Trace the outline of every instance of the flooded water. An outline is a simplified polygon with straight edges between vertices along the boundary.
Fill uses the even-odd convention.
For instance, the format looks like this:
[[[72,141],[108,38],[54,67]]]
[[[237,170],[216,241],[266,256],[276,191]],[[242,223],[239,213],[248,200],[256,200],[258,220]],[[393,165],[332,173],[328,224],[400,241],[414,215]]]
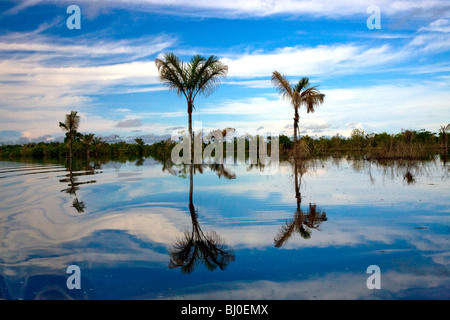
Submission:
[[[449,165],[438,159],[425,162],[373,162],[343,158],[327,158],[294,163],[282,162],[276,173],[267,174],[262,167],[247,164],[171,167],[149,158],[131,162],[110,162],[85,166],[7,162],[0,162],[0,298],[9,299],[366,299],[450,299],[450,196]],[[78,265],[81,276],[81,290],[68,290],[69,265]],[[380,273],[367,273],[368,266],[379,266]],[[380,289],[370,289],[370,284],[378,284]]]

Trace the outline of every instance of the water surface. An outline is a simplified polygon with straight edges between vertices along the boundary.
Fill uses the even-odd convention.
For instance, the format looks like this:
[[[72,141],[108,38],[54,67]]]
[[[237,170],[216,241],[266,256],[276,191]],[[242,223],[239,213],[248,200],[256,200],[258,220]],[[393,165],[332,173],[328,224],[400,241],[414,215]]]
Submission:
[[[296,163],[282,162],[275,174],[267,174],[267,168],[245,164],[189,166],[168,166],[149,158],[136,161],[63,165],[0,161],[0,297],[7,299],[384,299],[450,299],[449,199],[449,166],[438,158],[425,162],[374,162],[343,158],[325,158]],[[70,265],[78,265],[81,271],[81,290],[68,290],[66,269]],[[381,269],[381,289],[368,290],[366,268],[375,264]]]

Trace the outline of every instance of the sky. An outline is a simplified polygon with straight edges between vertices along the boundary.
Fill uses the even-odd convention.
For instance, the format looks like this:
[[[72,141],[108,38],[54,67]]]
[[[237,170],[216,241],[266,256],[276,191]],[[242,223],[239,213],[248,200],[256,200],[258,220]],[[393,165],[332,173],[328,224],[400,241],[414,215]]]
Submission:
[[[249,133],[293,135],[293,109],[269,81],[274,70],[284,73],[293,84],[305,76],[325,95],[325,102],[313,113],[307,114],[304,108],[300,109],[300,132],[314,137],[339,135],[348,136],[356,127],[368,133],[380,132],[397,133],[407,129],[436,131],[450,122],[450,2],[433,0],[350,0],[282,1],[260,0],[238,1],[225,0],[205,1],[107,0],[103,1],[71,0],[0,1],[0,144],[46,141],[61,141],[64,134],[57,124],[73,109],[82,117],[79,132],[129,141],[139,136],[149,143],[164,139],[187,127],[187,105],[185,100],[159,82],[155,59],[170,51],[186,62],[195,54],[206,56],[215,55],[228,66],[228,75],[210,96],[196,98],[193,119],[196,127],[205,130],[235,128],[239,134]],[[68,29],[67,22],[73,13],[66,10],[71,4],[80,7],[80,29]],[[368,28],[377,20],[381,28]],[[379,9],[379,16],[372,10],[374,6]]]

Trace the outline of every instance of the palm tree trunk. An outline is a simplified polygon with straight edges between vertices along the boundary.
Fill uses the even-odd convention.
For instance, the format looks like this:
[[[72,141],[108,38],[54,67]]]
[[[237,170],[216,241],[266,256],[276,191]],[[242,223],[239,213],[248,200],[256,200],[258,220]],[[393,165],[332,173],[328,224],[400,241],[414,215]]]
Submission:
[[[294,121],[294,154],[296,158],[298,155],[298,139],[297,135],[298,131],[298,127],[299,119],[298,109],[296,106],[295,110]]]
[[[73,140],[72,133],[69,133],[69,158],[71,161],[73,156],[72,151],[72,144]]]
[[[192,166],[194,157],[193,155],[194,151],[193,145],[194,139],[193,139],[192,120],[192,114],[193,106],[192,102],[188,102],[188,126],[190,142],[190,151],[189,149],[190,157],[190,162]]]

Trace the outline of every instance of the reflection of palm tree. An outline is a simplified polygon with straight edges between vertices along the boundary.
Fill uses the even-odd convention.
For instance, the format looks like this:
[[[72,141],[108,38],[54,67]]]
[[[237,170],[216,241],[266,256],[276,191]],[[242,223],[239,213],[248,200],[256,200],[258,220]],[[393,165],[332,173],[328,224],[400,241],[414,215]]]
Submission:
[[[96,180],[92,180],[83,182],[78,182],[78,175],[95,175],[95,170],[87,162],[84,173],[75,173],[74,175],[73,168],[73,163],[72,159],[69,159],[68,164],[68,169],[67,167],[68,173],[65,179],[58,180],[63,183],[69,183],[67,188],[60,191],[71,195],[76,196],[75,197],[72,203],[72,207],[76,209],[78,213],[83,213],[85,208],[85,203],[79,200],[76,193],[79,189],[79,185],[92,183],[96,183]]]
[[[85,207],[86,207],[84,203],[84,202],[81,201],[81,202],[77,199],[79,198],[75,198],[73,201],[72,206],[73,207],[80,213],[84,212]]]
[[[191,273],[200,262],[204,264],[208,270],[215,270],[218,266],[222,271],[227,267],[230,262],[234,261],[235,256],[232,249],[226,245],[215,231],[207,232],[206,233],[201,230],[197,217],[198,212],[195,208],[193,202],[193,184],[194,166],[190,164],[189,169],[190,182],[189,197],[189,210],[191,215],[192,225],[192,232],[186,231],[182,239],[178,239],[170,251],[171,258],[169,264],[169,268],[176,268],[180,267],[183,273]]]
[[[292,85],[286,77],[277,71],[274,71],[272,75],[272,82],[285,99],[288,99],[294,109],[294,145],[297,149],[297,136],[299,133],[298,125],[299,121],[299,115],[298,111],[301,105],[305,105],[307,109],[307,113],[313,112],[315,111],[315,107],[323,103],[325,95],[321,93],[317,90],[317,86],[310,87],[309,78],[303,77],[296,85]]]
[[[294,159],[294,183],[296,202],[297,206],[292,220],[285,223],[275,237],[274,240],[275,247],[279,248],[284,245],[287,241],[295,232],[299,233],[302,238],[307,239],[311,238],[311,229],[318,229],[323,221],[327,221],[326,213],[319,209],[318,210],[316,205],[310,203],[308,211],[304,212],[301,208],[301,197],[300,188],[302,176],[307,171],[305,163]]]
[[[71,111],[70,114],[65,115],[65,119],[64,123],[60,122],[59,123],[59,127],[63,129],[63,130],[67,132],[69,152],[68,155],[66,152],[66,157],[70,158],[71,159],[73,155],[72,150],[73,140],[78,129],[80,124],[80,116],[78,116],[76,111]]]
[[[211,170],[211,171],[215,171],[218,177],[221,178],[222,176],[226,178],[227,179],[235,179],[236,177],[235,173],[232,172],[226,168],[225,167],[223,164],[219,164],[215,163],[214,164],[210,164],[209,166]]]

